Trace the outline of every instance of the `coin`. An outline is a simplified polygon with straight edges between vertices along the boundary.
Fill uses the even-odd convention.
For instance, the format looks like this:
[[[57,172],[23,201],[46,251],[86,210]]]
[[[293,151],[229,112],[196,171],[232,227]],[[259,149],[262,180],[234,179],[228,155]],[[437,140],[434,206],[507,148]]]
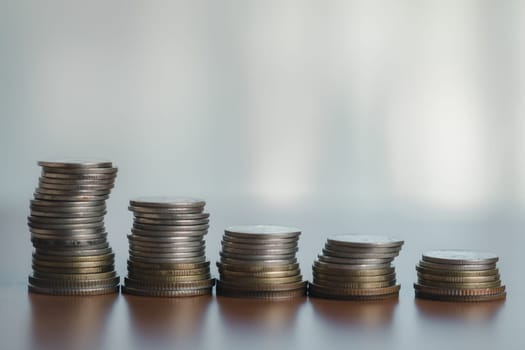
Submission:
[[[199,220],[208,219],[211,215],[208,213],[195,213],[191,214],[163,212],[151,212],[153,213],[135,211],[134,214],[135,218],[153,219],[157,219],[164,220],[162,219],[173,220]]]
[[[481,295],[455,296],[457,295],[452,296],[448,295],[439,295],[430,293],[424,293],[420,291],[416,291],[415,294],[416,298],[421,298],[442,301],[459,302],[479,302],[490,301],[501,300],[506,298],[506,292],[502,292],[497,294]]]
[[[300,236],[300,230],[296,228],[290,227],[279,226],[269,225],[243,225],[239,226],[231,226],[225,229],[225,236],[244,238],[253,236],[261,238],[279,237],[280,238],[294,238]]]
[[[400,247],[404,242],[396,238],[389,237],[385,236],[375,235],[335,235],[331,236],[327,239],[327,243],[337,245],[355,247]]]
[[[499,260],[498,256],[492,253],[486,252],[480,252],[465,250],[435,250],[423,254],[421,258],[425,261],[444,264],[467,264],[482,265],[495,263]]]
[[[499,269],[495,268],[494,269],[474,270],[449,270],[440,268],[440,269],[429,268],[416,265],[416,270],[419,272],[429,274],[436,276],[440,276],[463,277],[489,276],[499,275]]]
[[[325,262],[337,264],[360,265],[378,266],[385,265],[389,265],[393,260],[393,258],[354,258],[356,259],[348,258],[340,258],[331,256],[323,255],[318,255],[318,261]]]
[[[230,264],[222,262],[215,263],[219,269],[224,269],[229,271],[246,272],[252,273],[269,272],[282,271],[299,270],[299,264],[295,262],[294,263],[274,264],[270,265],[266,264],[257,264],[253,265],[241,264]]]
[[[67,159],[52,161],[39,161],[36,163],[40,166],[47,168],[109,168],[113,167],[112,162],[107,160],[94,159],[88,158],[76,158],[74,159]]]
[[[186,197],[180,197],[158,196],[156,197],[153,196],[149,197],[141,197],[130,200],[130,206],[135,207],[165,208],[201,208],[205,206],[205,202],[204,200]]]
[[[145,288],[135,288],[124,285],[122,287],[122,293],[127,294],[142,296],[157,297],[185,297],[206,295],[210,295],[212,291],[212,287],[199,288],[193,289],[178,289],[164,290]]]
[[[207,219],[177,219],[173,220],[167,219],[153,219],[137,217],[134,220],[134,222],[140,224],[144,224],[164,226],[184,226],[203,225],[207,225],[210,221]]]
[[[99,295],[115,293],[118,293],[119,289],[119,285],[109,287],[95,288],[80,288],[76,289],[68,288],[47,288],[30,285],[28,287],[28,291],[32,293],[43,294],[55,295],[70,296],[78,296]]]
[[[480,264],[445,264],[429,262],[421,260],[419,263],[419,266],[426,268],[451,271],[479,271],[495,269],[496,267],[496,263]]]

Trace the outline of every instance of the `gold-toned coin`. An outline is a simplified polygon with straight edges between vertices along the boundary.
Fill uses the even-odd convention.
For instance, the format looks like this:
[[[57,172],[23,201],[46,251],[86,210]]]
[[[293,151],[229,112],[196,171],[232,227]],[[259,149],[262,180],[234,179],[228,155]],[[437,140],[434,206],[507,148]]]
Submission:
[[[330,281],[349,282],[365,283],[374,282],[386,282],[391,281],[396,279],[396,275],[395,272],[389,274],[381,275],[375,275],[371,276],[365,275],[350,276],[342,275],[337,275],[321,273],[313,271],[313,275],[314,279]]]
[[[468,296],[491,295],[500,294],[505,292],[505,286],[492,287],[488,288],[472,289],[446,288],[427,286],[416,283],[414,285],[415,290],[421,293],[426,294],[438,295],[453,296]]]
[[[396,281],[395,279],[390,281],[370,282],[365,282],[343,281],[337,281],[325,280],[314,278],[313,280],[313,284],[327,288],[340,289],[346,290],[349,289],[373,289],[390,287],[395,285]]]
[[[155,297],[186,297],[197,296],[210,295],[212,292],[212,287],[200,288],[191,289],[169,290],[150,289],[144,288],[137,288],[126,286],[122,286],[122,293],[127,294],[140,296]]]
[[[501,281],[499,279],[494,281],[482,282],[443,282],[418,278],[418,284],[425,286],[429,286],[441,288],[460,289],[475,289],[490,288],[497,287],[501,285]]]
[[[47,288],[30,285],[28,287],[28,291],[32,293],[53,295],[70,296],[80,296],[99,295],[115,293],[118,293],[119,289],[119,285],[109,287],[95,288],[84,288],[80,289],[64,288]]]

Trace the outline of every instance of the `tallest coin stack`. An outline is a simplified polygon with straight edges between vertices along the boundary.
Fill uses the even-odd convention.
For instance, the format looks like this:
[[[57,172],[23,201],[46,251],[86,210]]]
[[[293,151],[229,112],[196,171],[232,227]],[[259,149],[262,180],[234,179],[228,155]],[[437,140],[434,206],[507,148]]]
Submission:
[[[61,295],[94,295],[118,292],[119,278],[114,270],[114,254],[108,242],[104,222],[106,211],[105,201],[114,185],[117,170],[110,161],[72,160],[70,161],[41,161],[37,163],[42,167],[42,172],[30,206],[30,214],[28,224],[34,249],[32,263],[33,272],[29,277],[29,291],[35,293]]]

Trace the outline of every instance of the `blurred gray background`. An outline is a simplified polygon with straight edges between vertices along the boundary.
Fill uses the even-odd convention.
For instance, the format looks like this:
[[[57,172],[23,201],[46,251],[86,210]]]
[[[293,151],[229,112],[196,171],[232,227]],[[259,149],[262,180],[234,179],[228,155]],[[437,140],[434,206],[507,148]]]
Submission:
[[[525,1],[10,1],[0,0],[0,235],[0,282],[25,284],[30,268],[31,243],[26,223],[31,198],[39,176],[38,160],[88,156],[110,159],[120,168],[116,186],[111,196],[106,221],[121,275],[125,275],[127,240],[132,218],[126,207],[130,198],[141,195],[182,195],[206,198],[212,218],[207,253],[212,262],[217,259],[223,227],[243,223],[272,223],[299,226],[303,231],[300,259],[306,273],[328,234],[354,232],[391,234],[407,239],[406,250],[399,259],[402,281],[413,281],[413,267],[423,249],[455,247],[517,252],[525,243],[521,233],[525,200]],[[496,245],[485,238],[499,236]]]

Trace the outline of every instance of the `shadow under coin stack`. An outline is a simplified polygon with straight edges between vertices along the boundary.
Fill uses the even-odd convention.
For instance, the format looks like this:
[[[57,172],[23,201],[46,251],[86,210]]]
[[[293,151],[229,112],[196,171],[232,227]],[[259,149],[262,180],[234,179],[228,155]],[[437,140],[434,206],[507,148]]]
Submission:
[[[395,269],[391,264],[394,258],[399,255],[403,241],[388,237],[369,235],[337,235],[328,238],[323,251],[313,265],[313,282],[309,286],[309,295],[316,297],[331,299],[366,300],[386,299],[398,296],[400,285],[396,285],[396,278]]]
[[[146,296],[169,297],[178,297],[204,295],[211,294],[214,281],[210,274],[210,262],[206,261],[204,236],[208,233],[209,214],[203,212],[206,201],[189,198],[152,197],[146,197],[130,201],[130,209],[134,214],[134,221],[131,235],[128,235],[129,245],[128,275],[121,290],[125,293]]]
[[[58,295],[94,295],[118,292],[119,278],[114,270],[114,254],[107,241],[107,234],[104,224],[106,209],[105,201],[114,185],[117,169],[111,162],[84,160],[50,162],[42,161],[37,163],[43,168],[39,182],[30,205],[29,228],[34,249],[32,263],[33,273],[29,277],[29,292]]]
[[[499,271],[496,267],[496,263],[499,259],[496,255],[491,253],[462,250],[437,250],[428,252],[422,255],[422,259],[416,267],[418,280],[414,285],[416,297],[421,298],[447,301],[470,302],[497,300],[506,298],[505,286],[501,285]]]
[[[299,229],[287,227],[259,225],[247,225],[230,227],[226,229],[221,243],[220,262],[216,262],[221,279],[217,283],[217,294],[232,297],[268,299],[287,299],[306,295],[307,282],[303,281],[296,255],[300,233]]]

